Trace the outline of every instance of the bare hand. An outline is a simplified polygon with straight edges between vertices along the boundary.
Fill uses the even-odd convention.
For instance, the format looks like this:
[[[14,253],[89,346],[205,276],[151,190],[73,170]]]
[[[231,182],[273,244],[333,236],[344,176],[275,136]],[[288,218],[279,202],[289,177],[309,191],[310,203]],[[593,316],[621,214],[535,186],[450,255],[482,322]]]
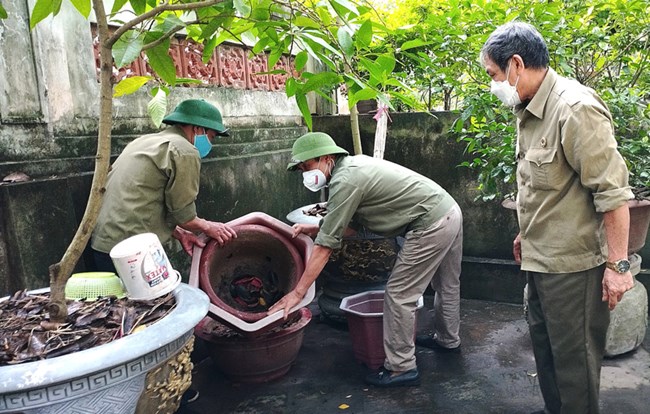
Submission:
[[[293,233],[292,237],[294,238],[301,234],[305,234],[312,238],[316,236],[319,230],[319,226],[314,224],[293,224]]]
[[[283,319],[286,320],[291,309],[300,303],[300,302],[304,297],[304,295],[301,295],[294,290],[286,295],[277,302],[271,307],[267,313],[268,316],[280,310],[283,310]]]
[[[223,223],[217,222],[209,222],[209,226],[206,232],[205,231],[206,235],[215,240],[216,240],[219,245],[222,246],[231,240],[237,237],[236,232],[232,228],[227,225]]]
[[[622,300],[624,293],[632,288],[634,284],[634,280],[630,271],[623,274],[620,274],[606,267],[604,274],[602,285],[603,289],[602,301],[607,301],[610,311],[614,309],[618,303]]]
[[[184,251],[189,255],[192,256],[193,252],[193,248],[195,245],[199,247],[204,247],[205,243],[200,237],[191,232],[181,228],[182,227],[177,226],[173,232],[173,236],[178,239],[182,246]]]
[[[517,264],[521,264],[521,236],[522,235],[518,234],[517,235],[513,242],[513,253],[514,259]]]

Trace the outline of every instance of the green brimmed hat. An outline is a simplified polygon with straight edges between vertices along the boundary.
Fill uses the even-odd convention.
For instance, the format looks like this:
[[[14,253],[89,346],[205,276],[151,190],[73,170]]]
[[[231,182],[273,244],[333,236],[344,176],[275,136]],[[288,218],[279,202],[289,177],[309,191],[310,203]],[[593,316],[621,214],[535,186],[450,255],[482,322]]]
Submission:
[[[220,111],[213,105],[202,99],[192,99],[183,101],[177,105],[173,112],[163,119],[163,122],[167,124],[188,124],[210,129],[217,131],[219,135],[228,136],[227,129],[224,127]]]
[[[287,170],[293,170],[301,163],[311,159],[317,158],[321,156],[333,154],[342,154],[349,155],[348,151],[336,145],[333,139],[328,134],[320,132],[310,132],[298,138],[294,143],[292,149],[291,161],[288,163]]]

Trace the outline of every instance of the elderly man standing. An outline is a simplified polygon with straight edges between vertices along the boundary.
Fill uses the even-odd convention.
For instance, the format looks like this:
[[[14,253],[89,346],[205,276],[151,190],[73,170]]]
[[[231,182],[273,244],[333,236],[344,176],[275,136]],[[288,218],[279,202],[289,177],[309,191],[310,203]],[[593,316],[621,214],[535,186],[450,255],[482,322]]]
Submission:
[[[375,233],[387,237],[405,235],[405,240],[386,285],[383,314],[384,347],[386,358],[382,371],[367,376],[366,382],[379,387],[412,386],[421,383],[416,364],[414,338],[416,304],[430,282],[436,291],[434,323],[436,335],[424,342],[442,349],[459,349],[460,272],[462,253],[462,216],[460,208],[451,196],[435,182],[413,171],[388,161],[363,155],[349,156],[347,151],[337,146],[329,135],[315,132],[305,134],[294,142],[289,170],[302,170],[304,186],[314,192],[328,186],[327,214],[319,225],[294,224],[294,235],[304,233],[316,238],[314,250],[296,287],[271,308],[269,314],[283,309],[286,318],[288,310],[300,302],[327,262],[333,250],[341,247],[342,238],[362,226]]]
[[[505,105],[512,107],[517,118],[517,208],[520,231],[514,242],[514,256],[526,273],[528,283],[529,327],[545,409],[539,413],[598,414],[600,373],[609,321],[609,309],[613,309],[633,283],[627,259],[629,216],[627,201],[633,196],[628,185],[628,171],[616,145],[611,115],[606,105],[592,89],[560,76],[548,66],[549,54],[544,39],[533,26],[521,22],[512,22],[495,29],[481,50],[482,63],[492,80],[491,90]]]

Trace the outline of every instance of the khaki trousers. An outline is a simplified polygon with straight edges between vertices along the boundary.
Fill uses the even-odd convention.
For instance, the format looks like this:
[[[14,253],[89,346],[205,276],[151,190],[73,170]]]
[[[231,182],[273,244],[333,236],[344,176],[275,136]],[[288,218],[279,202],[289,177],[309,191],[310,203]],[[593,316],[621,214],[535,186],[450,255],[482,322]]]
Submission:
[[[553,414],[597,414],[599,410],[598,402],[601,366],[606,343],[606,335],[609,323],[609,312],[607,302],[602,301],[602,280],[605,266],[601,266],[586,271],[567,274],[547,274],[527,272],[528,290],[528,320],[540,387],[545,403],[545,412]]]
[[[386,285],[383,314],[384,348],[386,355],[384,367],[392,371],[404,371],[416,368],[414,336],[416,303],[430,282],[436,293],[434,305],[434,328],[437,340],[443,346],[454,347],[460,344],[459,332],[460,312],[460,276],[462,256],[462,212],[456,204],[444,217],[425,230],[411,231],[406,233],[405,240]]]

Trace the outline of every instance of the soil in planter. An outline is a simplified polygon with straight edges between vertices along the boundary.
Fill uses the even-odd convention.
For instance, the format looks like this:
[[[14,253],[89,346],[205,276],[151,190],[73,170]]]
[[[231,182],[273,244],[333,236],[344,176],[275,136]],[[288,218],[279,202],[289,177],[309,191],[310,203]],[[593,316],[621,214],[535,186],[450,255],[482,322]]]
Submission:
[[[137,301],[126,298],[104,297],[92,302],[84,301],[67,301],[68,317],[65,323],[59,324],[50,321],[46,308],[49,302],[49,293],[39,294],[28,294],[25,290],[17,292],[6,300],[0,302],[0,366],[16,364],[55,357],[79,351],[107,343],[135,332],[161,319],[174,309],[176,302],[172,293],[147,301]]]
[[[216,339],[240,338],[243,340],[251,341],[251,335],[244,335],[240,332],[223,324],[216,320],[213,319],[208,322],[200,325],[200,328],[203,334]],[[292,316],[285,322],[277,326],[254,337],[255,340],[259,340],[289,328],[295,324],[300,322],[300,315],[298,311],[298,314]]]
[[[632,188],[632,190],[634,194],[636,200],[639,200],[650,199],[650,188],[648,187],[640,187],[638,188]]]

